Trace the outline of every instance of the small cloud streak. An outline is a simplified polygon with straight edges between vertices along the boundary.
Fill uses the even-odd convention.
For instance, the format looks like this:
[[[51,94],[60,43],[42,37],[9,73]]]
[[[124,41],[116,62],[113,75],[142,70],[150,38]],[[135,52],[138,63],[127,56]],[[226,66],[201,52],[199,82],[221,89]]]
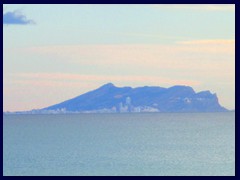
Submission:
[[[7,12],[3,14],[3,24],[10,25],[21,25],[34,24],[36,23],[32,20],[27,19],[25,15],[24,15],[19,11],[14,11],[12,12]]]
[[[139,75],[141,76],[133,75],[124,75],[126,76],[120,75],[111,76],[105,75],[97,75],[79,74],[57,73],[21,73],[17,74],[12,74],[12,75],[21,79],[20,81],[18,80],[13,83],[26,83],[33,84],[35,81],[35,85],[58,86],[65,86],[69,85],[68,82],[72,85],[78,86],[80,81],[81,82],[92,82],[96,83],[99,82],[103,84],[109,82],[113,82],[113,83],[117,82],[121,83],[122,82],[125,84],[130,84],[133,82],[140,84],[147,85],[144,83],[148,82],[148,84],[157,84],[159,85],[164,84],[170,86],[178,84],[179,85],[184,85],[195,86],[200,84],[200,82],[198,81],[187,80],[181,79],[174,79],[156,76],[147,76]],[[38,79],[38,81],[35,80]]]
[[[161,4],[159,5],[152,5],[155,7],[164,8],[179,9],[186,10],[186,9],[190,10],[194,10],[209,11],[235,11],[235,5],[233,4]]]
[[[227,44],[233,45],[235,44],[235,40],[234,40],[218,39],[216,40],[199,40],[183,41],[177,42],[177,44],[190,45],[218,45],[216,44],[221,45],[219,44],[224,45],[229,45]]]
[[[226,59],[234,59],[235,49],[235,45],[233,40],[203,40],[181,41],[171,45],[147,45],[135,44],[129,45],[125,44],[117,45],[89,45],[57,46],[35,47],[27,48],[23,49],[23,53],[41,56],[42,58],[47,57],[56,60],[71,63],[75,63],[83,65],[92,65],[100,67],[104,66],[109,68],[109,66],[118,68],[127,66],[133,68],[139,67],[137,68],[153,69],[174,71],[185,70],[188,72],[193,70],[194,72],[197,70],[201,71],[208,69],[211,71],[215,68],[226,68]],[[203,66],[195,65],[198,58],[204,60]],[[213,61],[216,59],[217,57],[217,61]]]

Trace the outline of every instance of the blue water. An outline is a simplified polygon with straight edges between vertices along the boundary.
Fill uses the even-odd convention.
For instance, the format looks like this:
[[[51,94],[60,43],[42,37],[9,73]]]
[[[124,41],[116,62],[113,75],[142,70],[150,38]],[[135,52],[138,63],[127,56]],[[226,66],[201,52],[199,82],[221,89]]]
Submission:
[[[77,114],[55,115],[3,115],[3,175],[82,175],[160,175],[164,176],[175,175],[235,175],[235,113],[168,113],[132,114]]]

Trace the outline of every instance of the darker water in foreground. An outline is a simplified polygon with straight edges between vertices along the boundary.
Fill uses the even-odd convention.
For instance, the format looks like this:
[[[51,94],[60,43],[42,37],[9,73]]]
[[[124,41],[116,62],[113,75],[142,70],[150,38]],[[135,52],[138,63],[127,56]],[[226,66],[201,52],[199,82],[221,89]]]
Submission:
[[[164,176],[175,175],[235,175],[235,112],[229,112],[227,113],[161,113],[139,114],[80,114],[46,115],[3,115],[3,176],[12,175],[79,175],[160,175]]]

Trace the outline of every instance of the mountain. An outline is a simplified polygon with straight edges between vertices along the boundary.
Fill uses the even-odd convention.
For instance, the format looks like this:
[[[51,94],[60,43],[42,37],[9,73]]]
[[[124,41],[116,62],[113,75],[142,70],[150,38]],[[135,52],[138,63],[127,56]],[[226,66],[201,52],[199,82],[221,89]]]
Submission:
[[[192,87],[179,85],[168,88],[159,87],[155,86],[147,86],[134,88],[130,87],[116,87],[113,83],[109,83],[102,86],[95,90],[86,93],[69,100],[41,109],[41,111],[50,112],[216,112],[229,111],[223,107],[219,104],[217,96],[209,91],[203,91],[196,93]]]

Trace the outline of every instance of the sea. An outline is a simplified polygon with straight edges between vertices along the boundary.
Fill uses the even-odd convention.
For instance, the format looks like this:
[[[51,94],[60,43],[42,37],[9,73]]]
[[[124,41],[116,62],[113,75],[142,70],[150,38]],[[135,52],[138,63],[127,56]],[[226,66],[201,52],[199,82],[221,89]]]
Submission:
[[[235,176],[235,112],[221,112],[219,113],[135,113],[113,114],[44,114],[40,115],[33,114],[3,115],[3,175],[6,176]]]

